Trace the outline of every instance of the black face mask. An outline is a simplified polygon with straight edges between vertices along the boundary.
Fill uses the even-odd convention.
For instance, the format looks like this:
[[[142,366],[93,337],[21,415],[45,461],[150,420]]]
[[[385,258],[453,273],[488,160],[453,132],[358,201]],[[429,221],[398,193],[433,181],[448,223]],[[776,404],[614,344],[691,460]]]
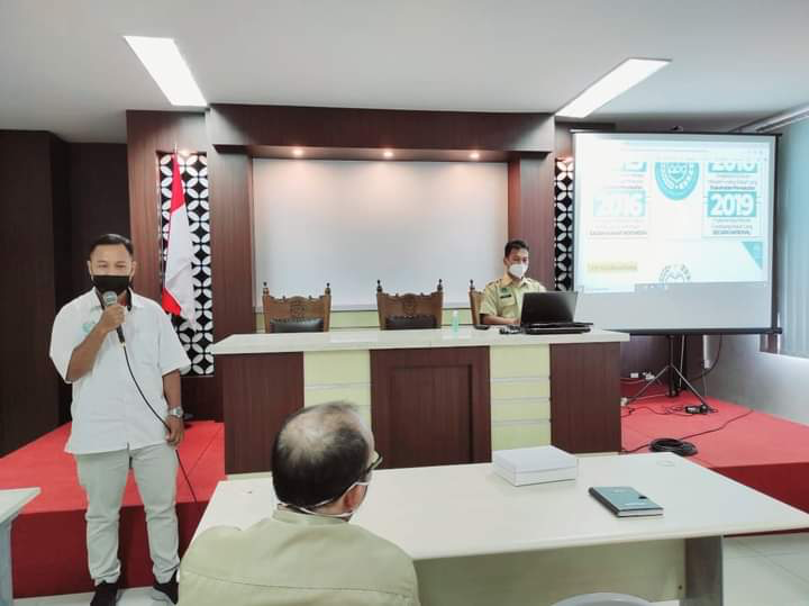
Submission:
[[[111,291],[120,296],[130,286],[131,280],[130,276],[126,275],[92,275],[92,282],[95,288],[102,294],[106,292]]]

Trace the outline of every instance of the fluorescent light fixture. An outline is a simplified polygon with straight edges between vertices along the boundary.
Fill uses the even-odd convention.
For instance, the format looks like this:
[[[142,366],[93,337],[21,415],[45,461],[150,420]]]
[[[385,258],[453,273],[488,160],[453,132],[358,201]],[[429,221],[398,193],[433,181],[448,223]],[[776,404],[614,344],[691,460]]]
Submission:
[[[671,62],[670,60],[632,58],[627,60],[593,84],[577,97],[556,113],[558,117],[583,118],[641,82]]]
[[[206,102],[186,63],[182,57],[174,40],[169,38],[143,37],[137,36],[124,36],[126,41],[173,106],[207,106]]]

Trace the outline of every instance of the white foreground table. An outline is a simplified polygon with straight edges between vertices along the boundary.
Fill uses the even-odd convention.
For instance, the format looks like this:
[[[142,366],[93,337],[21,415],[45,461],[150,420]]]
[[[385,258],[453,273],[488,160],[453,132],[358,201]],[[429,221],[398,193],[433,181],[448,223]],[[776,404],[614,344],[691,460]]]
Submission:
[[[637,595],[653,601],[680,599],[688,605],[722,605],[722,535],[807,528],[808,516],[800,511],[672,454],[665,453],[625,456],[581,457],[577,480],[515,488],[493,473],[489,464],[386,470],[375,472],[366,502],[352,521],[400,546],[415,559],[423,604],[549,605],[564,597],[592,591],[618,591]],[[276,503],[270,477],[220,481],[194,537],[216,524],[245,528],[272,513]],[[587,494],[589,486],[631,485],[665,508],[663,517],[618,519]]]
[[[0,490],[0,606],[11,606],[13,602],[11,551],[10,539],[12,523],[24,506],[36,497],[40,492],[40,488],[25,488],[21,489]]]

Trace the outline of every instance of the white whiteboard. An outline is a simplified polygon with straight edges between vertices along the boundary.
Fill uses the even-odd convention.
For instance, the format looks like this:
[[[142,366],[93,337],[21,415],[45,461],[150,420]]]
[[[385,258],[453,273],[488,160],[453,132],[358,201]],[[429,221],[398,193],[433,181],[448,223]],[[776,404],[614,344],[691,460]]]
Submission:
[[[333,309],[376,309],[375,289],[378,278],[387,292],[431,292],[443,278],[445,307],[468,306],[469,279],[474,279],[477,289],[503,273],[503,247],[507,239],[507,166],[502,163],[398,162],[253,159],[254,205],[254,260],[257,308],[261,306],[262,282],[267,282],[271,295],[321,295],[327,282],[331,283]]]

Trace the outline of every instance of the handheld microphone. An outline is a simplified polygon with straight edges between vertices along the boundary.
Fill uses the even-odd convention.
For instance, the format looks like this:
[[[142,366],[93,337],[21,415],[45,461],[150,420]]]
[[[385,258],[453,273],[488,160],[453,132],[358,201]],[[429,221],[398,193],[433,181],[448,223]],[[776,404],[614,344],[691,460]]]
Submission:
[[[105,306],[108,307],[116,303],[119,297],[112,291],[107,291],[102,294],[102,300]],[[116,329],[120,344],[123,346],[126,346],[125,340],[121,326]]]

